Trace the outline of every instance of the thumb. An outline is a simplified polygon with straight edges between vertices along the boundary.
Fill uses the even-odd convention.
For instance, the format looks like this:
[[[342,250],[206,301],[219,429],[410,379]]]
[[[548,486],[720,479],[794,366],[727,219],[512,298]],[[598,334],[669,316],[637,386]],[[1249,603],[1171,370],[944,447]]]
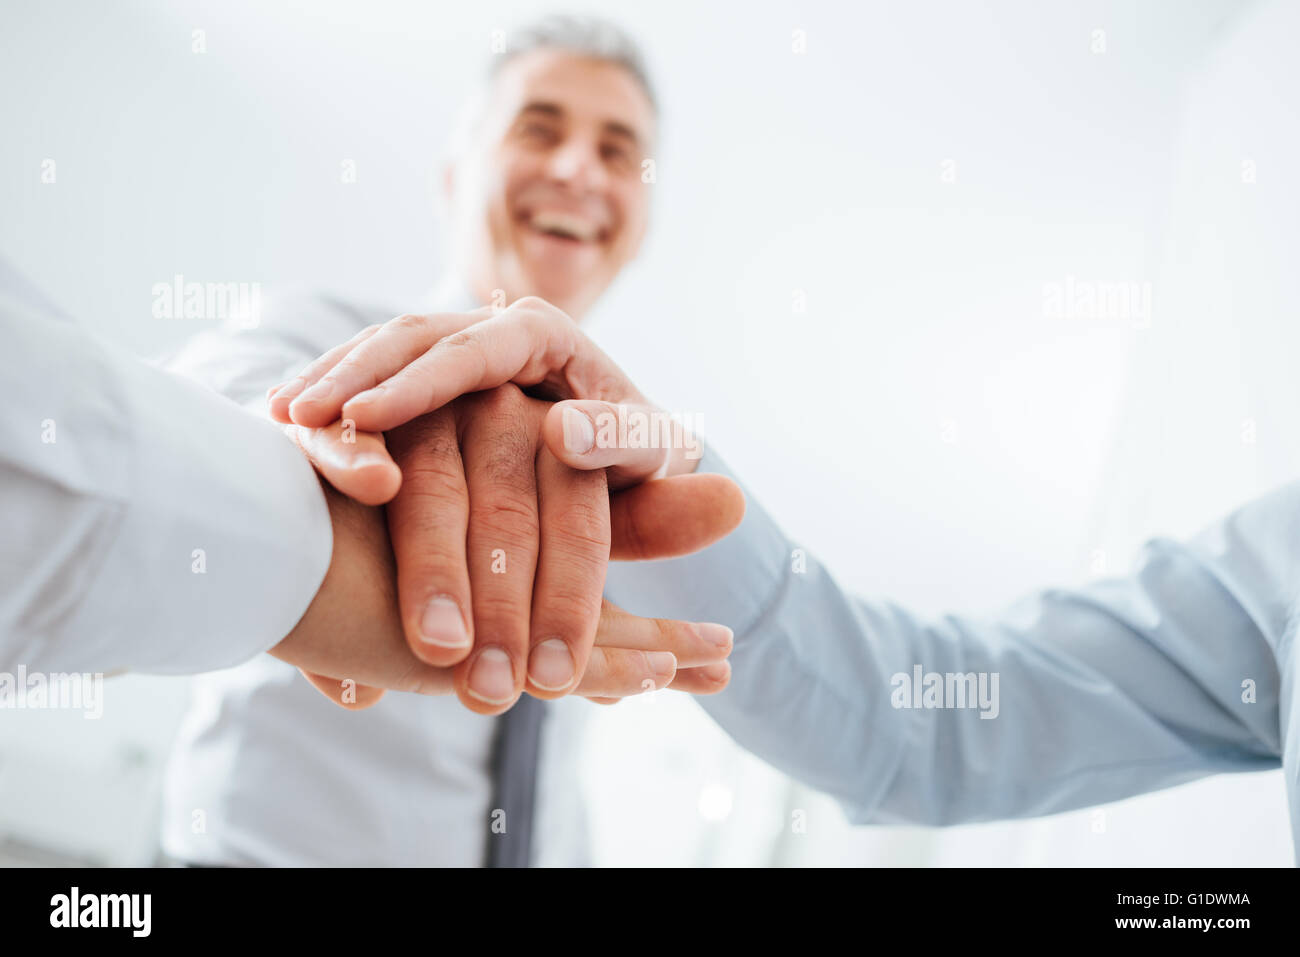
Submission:
[[[569,400],[558,402],[548,411],[542,430],[543,439],[550,450],[561,462],[575,469],[605,468],[611,489],[618,490],[651,478],[686,474],[693,471],[700,455],[700,444],[693,434],[667,412],[645,403],[616,403],[598,400]]]
[[[727,477],[714,474],[697,474],[651,480],[610,496],[611,560],[631,561],[676,557],[697,551],[724,537],[740,524],[745,510],[744,496],[737,484]]]

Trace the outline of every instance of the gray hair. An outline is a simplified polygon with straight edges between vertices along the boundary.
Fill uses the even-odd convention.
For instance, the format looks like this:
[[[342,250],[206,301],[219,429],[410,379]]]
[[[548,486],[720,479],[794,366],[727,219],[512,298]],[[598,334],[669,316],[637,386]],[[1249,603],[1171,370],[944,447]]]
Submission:
[[[502,49],[493,55],[483,80],[461,105],[444,146],[442,161],[453,165],[469,154],[480,127],[485,107],[498,74],[515,59],[535,50],[557,50],[614,64],[626,70],[642,87],[656,115],[658,106],[641,50],[631,36],[612,22],[591,16],[568,16],[554,15],[520,29],[493,36],[494,46],[501,41]],[[440,198],[434,201],[442,212],[448,213]]]
[[[593,59],[605,61],[621,67],[639,82],[656,113],[658,105],[643,54],[638,45],[627,32],[613,22],[592,16],[552,15],[517,30],[507,33],[505,49],[494,56],[488,74],[492,80],[510,61],[534,50],[558,50]]]

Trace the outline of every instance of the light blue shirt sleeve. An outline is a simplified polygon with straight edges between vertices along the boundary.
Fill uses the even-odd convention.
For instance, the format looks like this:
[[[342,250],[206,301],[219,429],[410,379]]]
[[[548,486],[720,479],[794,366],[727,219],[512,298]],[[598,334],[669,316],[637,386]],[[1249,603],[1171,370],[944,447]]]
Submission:
[[[1241,509],[1185,545],[1159,539],[1146,546],[1135,574],[1074,591],[1042,590],[989,620],[948,616],[928,621],[890,603],[848,595],[812,556],[799,551],[748,493],[746,517],[738,530],[702,553],[670,561],[611,565],[606,594],[631,612],[729,624],[737,632],[730,688],[698,701],[740,744],[789,774],[839,799],[853,823],[941,825],[1039,815],[1099,804],[1220,772],[1276,768],[1285,754],[1294,822],[1297,731],[1290,646],[1300,577],[1300,482]],[[715,453],[707,450],[698,471],[730,474]]]

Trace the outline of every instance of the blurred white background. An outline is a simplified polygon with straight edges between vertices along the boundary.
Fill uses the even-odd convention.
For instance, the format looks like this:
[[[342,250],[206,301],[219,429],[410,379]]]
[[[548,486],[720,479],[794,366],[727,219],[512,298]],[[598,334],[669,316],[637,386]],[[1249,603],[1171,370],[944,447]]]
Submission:
[[[991,613],[1028,589],[1120,573],[1150,534],[1187,535],[1246,497],[1300,473],[1300,404],[1289,365],[1298,298],[1287,274],[1296,248],[1296,76],[1286,57],[1298,20],[1292,9],[1212,0],[1093,2],[732,3],[600,3],[646,44],[664,112],[652,235],[644,255],[596,311],[591,332],[660,404],[699,415],[704,431],[793,536],[822,557],[845,585],[929,612]],[[454,113],[485,67],[492,32],[558,9],[548,3],[282,2],[6,2],[0,30],[0,250],[88,327],[149,356],[170,348],[205,324],[151,318],[151,287],[180,273],[190,280],[301,284],[416,309],[444,260],[432,186]],[[661,695],[599,712],[587,744],[586,775],[600,864],[1293,864],[1281,772],[1219,778],[1109,806],[1041,820],[946,830],[848,828],[831,801],[800,789],[737,748],[688,700]],[[8,860],[151,861],[159,768],[186,697],[183,680],[131,678],[110,682],[102,721],[49,711],[0,714],[0,832]],[[1044,308],[1044,287],[1069,281],[1152,284],[1151,319],[1051,317]],[[807,834],[789,834],[789,809],[807,810]],[[340,183],[343,161],[355,161],[356,183]],[[43,161],[53,159],[57,181],[42,183]]]

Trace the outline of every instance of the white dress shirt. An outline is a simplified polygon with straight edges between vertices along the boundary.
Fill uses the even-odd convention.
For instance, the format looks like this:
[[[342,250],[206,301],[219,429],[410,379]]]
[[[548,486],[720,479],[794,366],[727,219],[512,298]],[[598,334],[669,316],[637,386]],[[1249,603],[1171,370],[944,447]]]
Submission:
[[[484,863],[493,791],[489,764],[497,719],[472,713],[453,696],[431,697],[391,694],[369,709],[349,713],[326,700],[291,666],[267,657],[196,679],[191,707],[184,719],[166,773],[161,836],[165,853],[179,860],[209,864],[475,866]],[[257,411],[264,411],[266,387],[294,376],[308,361],[367,326],[397,314],[324,297],[302,297],[264,304],[262,324],[253,330],[233,326],[195,337],[170,365]],[[542,737],[532,860],[539,865],[584,864],[588,860],[585,814],[577,783],[577,760],[583,723],[594,706],[580,698],[551,702]],[[472,303],[456,302],[443,308],[470,308]]]
[[[90,337],[84,329],[60,316],[5,263],[0,260],[0,366],[7,400],[0,406],[0,525],[0,669],[10,673],[20,664],[30,672],[139,672],[179,674],[231,666],[279,643],[302,616],[324,577],[333,550],[330,518],[314,470],[281,431],[207,390]]]

